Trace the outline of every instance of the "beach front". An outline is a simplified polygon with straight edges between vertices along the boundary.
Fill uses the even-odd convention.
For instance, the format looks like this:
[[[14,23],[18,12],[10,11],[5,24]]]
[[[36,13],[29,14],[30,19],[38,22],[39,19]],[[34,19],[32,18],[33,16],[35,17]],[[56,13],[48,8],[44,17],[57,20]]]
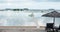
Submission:
[[[48,32],[44,29],[46,28],[39,27],[41,28],[36,28],[36,26],[0,26],[0,32]],[[59,30],[58,32],[60,32]]]
[[[45,32],[45,30],[35,29],[1,29],[2,32]]]
[[[0,0],[0,32],[60,32],[60,0]]]
[[[36,26],[0,26],[0,32],[45,32],[45,29],[40,28],[36,28]]]
[[[53,28],[53,26],[55,26],[55,25],[51,25],[49,24],[50,23],[52,24],[53,23],[54,24],[55,23],[57,26],[60,26],[56,24],[59,24],[58,22],[56,22],[54,17],[54,23],[53,23],[53,21],[52,21],[53,18],[51,19],[51,18],[50,19],[46,17],[46,18],[44,17],[45,18],[41,17],[43,13],[38,12],[36,13],[36,12],[33,13],[33,12],[26,12],[26,11],[11,11],[11,10],[8,10],[8,11],[0,11],[0,14],[1,12],[3,13],[1,14],[1,19],[0,19],[0,32],[48,32],[45,30],[45,27],[46,27],[50,29],[52,27]],[[59,13],[56,14],[56,12],[53,13],[53,14],[56,14],[56,15],[54,15],[54,16],[57,16],[57,14],[59,14]],[[60,32],[59,30],[56,29],[57,31]],[[44,13],[45,14],[45,12]],[[8,13],[10,13],[8,14]],[[2,14],[4,14],[2,15]],[[47,24],[48,23],[48,25]],[[48,26],[50,26],[48,27]],[[49,15],[50,15],[50,14]],[[37,15],[38,15],[38,16]],[[53,16],[53,15],[52,15]],[[58,15],[59,16],[59,15]],[[57,21],[58,21],[58,20]],[[58,27],[59,28],[59,27]],[[55,28],[54,29],[55,29]],[[49,31],[50,31],[50,30]]]

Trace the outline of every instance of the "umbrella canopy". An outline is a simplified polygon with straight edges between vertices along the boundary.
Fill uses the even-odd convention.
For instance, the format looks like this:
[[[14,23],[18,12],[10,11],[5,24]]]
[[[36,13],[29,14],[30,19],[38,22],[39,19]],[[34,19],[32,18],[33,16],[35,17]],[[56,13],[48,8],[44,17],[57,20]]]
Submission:
[[[55,18],[57,18],[55,17],[60,18],[60,13],[59,13],[55,11],[48,13],[41,16],[48,17],[53,17],[54,19],[53,18],[53,23],[55,23]]]
[[[50,17],[58,17],[59,18],[60,17],[60,13],[59,13],[55,11],[48,13],[41,16]]]

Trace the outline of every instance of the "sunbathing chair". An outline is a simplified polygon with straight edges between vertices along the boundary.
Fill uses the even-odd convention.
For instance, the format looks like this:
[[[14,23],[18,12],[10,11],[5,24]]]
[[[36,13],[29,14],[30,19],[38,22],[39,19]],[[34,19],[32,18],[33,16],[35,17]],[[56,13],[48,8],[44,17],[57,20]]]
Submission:
[[[60,24],[58,29],[60,30]]]
[[[54,27],[54,23],[47,23],[45,29],[47,31],[53,31],[54,30],[53,25]]]

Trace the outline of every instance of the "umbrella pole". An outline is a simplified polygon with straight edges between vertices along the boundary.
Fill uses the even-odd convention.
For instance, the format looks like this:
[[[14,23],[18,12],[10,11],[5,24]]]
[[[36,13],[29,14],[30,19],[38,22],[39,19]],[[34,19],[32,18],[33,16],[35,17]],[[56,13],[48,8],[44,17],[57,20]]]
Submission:
[[[53,22],[55,25],[55,18],[54,16]]]
[[[55,22],[55,16],[53,19],[53,32],[54,32],[54,28]]]

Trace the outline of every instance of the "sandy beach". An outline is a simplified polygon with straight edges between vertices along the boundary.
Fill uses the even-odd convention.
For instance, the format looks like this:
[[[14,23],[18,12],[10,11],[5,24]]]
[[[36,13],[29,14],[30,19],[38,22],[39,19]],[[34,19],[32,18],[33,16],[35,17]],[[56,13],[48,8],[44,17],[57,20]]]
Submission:
[[[45,27],[44,29],[42,25],[40,28],[36,28],[36,26],[0,26],[0,32],[46,32],[45,29]],[[60,31],[59,30],[59,32],[60,32]]]
[[[45,29],[41,27],[42,28],[36,28],[36,26],[0,26],[0,31],[5,32],[45,32]]]

